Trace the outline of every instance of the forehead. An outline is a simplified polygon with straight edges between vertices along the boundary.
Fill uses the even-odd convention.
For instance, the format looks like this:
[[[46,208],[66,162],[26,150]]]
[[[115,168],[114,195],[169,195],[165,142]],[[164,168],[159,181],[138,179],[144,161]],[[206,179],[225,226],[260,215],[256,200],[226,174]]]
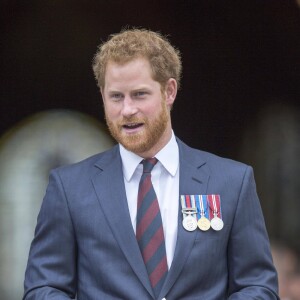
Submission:
[[[105,74],[105,87],[109,87],[114,86],[123,85],[123,84],[128,86],[142,83],[143,82],[149,84],[153,82],[159,83],[153,79],[151,67],[149,61],[145,58],[139,57],[123,63],[112,61],[108,61]]]
[[[106,67],[105,77],[109,75],[114,75],[119,72],[132,72],[138,69],[140,70],[140,71],[145,70],[151,72],[151,67],[148,59],[147,59],[143,57],[137,57],[132,59],[122,62],[111,60],[108,61]],[[138,68],[143,68],[141,69]]]

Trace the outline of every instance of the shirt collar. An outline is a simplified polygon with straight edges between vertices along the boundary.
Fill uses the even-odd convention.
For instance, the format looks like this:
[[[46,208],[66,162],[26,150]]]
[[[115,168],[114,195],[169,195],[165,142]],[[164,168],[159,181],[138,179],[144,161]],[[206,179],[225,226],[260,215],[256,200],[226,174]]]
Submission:
[[[172,130],[172,135],[170,140],[155,156],[163,166],[170,174],[170,175],[175,176],[178,168],[179,162],[179,152],[178,147],[175,136]],[[126,181],[130,181],[136,169],[139,164],[143,159],[143,158],[132,152],[127,150],[120,143],[120,153],[122,161],[123,167],[123,171]]]

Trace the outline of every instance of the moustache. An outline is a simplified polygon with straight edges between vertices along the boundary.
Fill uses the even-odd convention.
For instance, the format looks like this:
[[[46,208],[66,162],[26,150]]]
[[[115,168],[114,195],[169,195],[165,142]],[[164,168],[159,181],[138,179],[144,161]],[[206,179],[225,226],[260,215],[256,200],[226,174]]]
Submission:
[[[142,118],[132,117],[123,117],[118,123],[119,126],[123,126],[128,124],[137,123],[135,124],[143,123],[147,123],[146,119]]]

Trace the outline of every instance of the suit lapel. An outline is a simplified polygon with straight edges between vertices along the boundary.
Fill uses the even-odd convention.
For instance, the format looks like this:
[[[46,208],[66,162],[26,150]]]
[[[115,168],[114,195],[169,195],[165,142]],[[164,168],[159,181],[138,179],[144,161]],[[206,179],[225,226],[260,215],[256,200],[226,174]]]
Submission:
[[[205,161],[195,159],[200,157],[199,155],[195,156],[194,151],[178,140],[180,159],[180,164],[179,191],[180,195],[206,194],[209,177],[209,175],[204,169]],[[182,220],[183,218],[181,210],[181,205],[179,205],[178,224],[178,232],[176,246],[173,261],[169,273],[161,292],[161,296],[165,296],[172,287],[183,268],[189,256],[191,250],[193,246],[197,231],[189,232],[184,229],[182,225]]]
[[[132,226],[126,196],[122,168],[121,158],[119,154],[119,148],[115,147],[100,162],[99,160],[96,166],[101,170],[92,179],[95,190],[101,207],[114,236],[133,270],[142,283],[151,295],[153,296],[152,288],[150,284],[149,279],[138,245]]]
[[[132,226],[127,202],[123,176],[121,159],[118,147],[115,147],[98,161],[96,166],[99,168],[99,172],[93,176],[92,181],[101,207],[114,236],[133,270],[151,296],[154,297],[147,272],[142,258]],[[209,177],[205,167],[205,161],[198,159],[200,155],[195,155],[195,150],[193,150],[178,140],[180,159],[180,175],[179,179],[180,183],[179,190],[180,195],[206,194]],[[172,287],[179,276],[189,256],[193,246],[197,231],[191,232],[186,231],[182,225],[182,214],[180,204],[178,219],[178,232],[175,252],[172,264],[161,292],[159,296],[164,297]]]

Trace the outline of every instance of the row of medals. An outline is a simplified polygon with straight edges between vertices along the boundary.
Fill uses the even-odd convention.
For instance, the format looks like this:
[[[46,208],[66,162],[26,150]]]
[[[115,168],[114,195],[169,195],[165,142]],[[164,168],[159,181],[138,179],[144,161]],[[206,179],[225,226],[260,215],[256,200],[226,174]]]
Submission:
[[[193,215],[197,213],[197,211],[193,209],[189,208],[186,208],[182,210],[183,214],[188,214],[184,218],[182,223],[184,228],[188,231],[193,231],[197,229],[197,227],[202,231],[206,231],[210,229],[211,228],[216,231],[220,231],[224,226],[223,220],[217,216],[217,213],[214,213],[214,217],[210,220],[204,216],[204,214],[203,213],[197,222],[196,218]]]

